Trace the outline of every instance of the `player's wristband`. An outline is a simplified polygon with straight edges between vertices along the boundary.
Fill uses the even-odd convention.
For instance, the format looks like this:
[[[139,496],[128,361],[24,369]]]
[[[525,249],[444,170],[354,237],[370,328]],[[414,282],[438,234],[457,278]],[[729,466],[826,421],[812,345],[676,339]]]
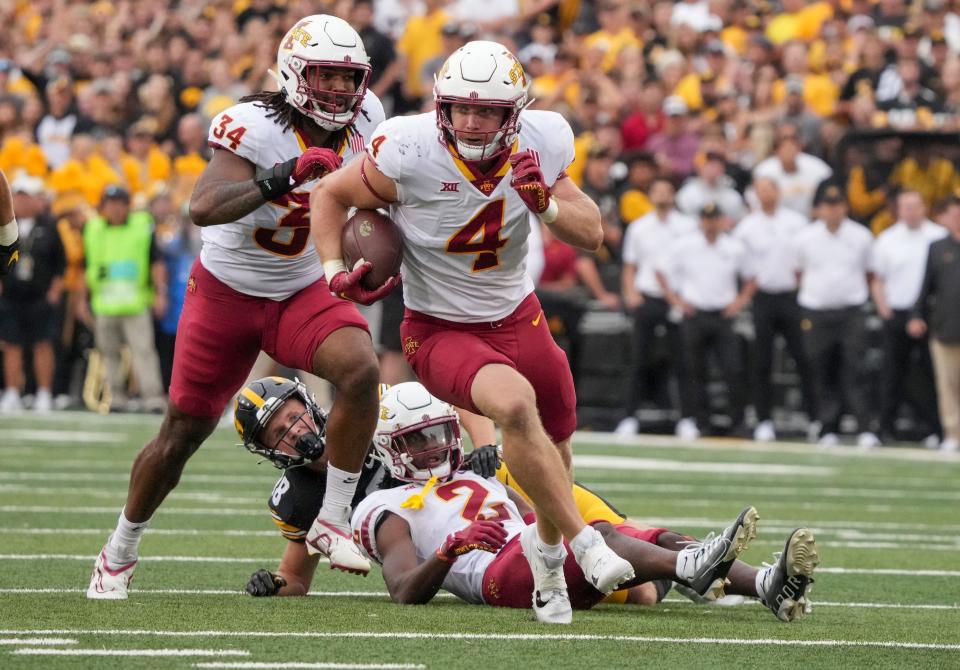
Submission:
[[[341,272],[346,272],[347,269],[344,263],[341,259],[337,259],[333,260],[322,262],[322,266],[326,280],[328,284],[332,282],[334,276],[335,276]]]
[[[11,246],[18,238],[18,225],[15,216],[11,221],[0,226],[0,246]]]
[[[537,216],[545,223],[549,224],[554,222],[558,216],[559,206],[555,197],[550,197],[548,205],[546,209]]]
[[[255,174],[254,179],[266,201],[270,201],[291,191],[293,187],[290,178],[298,159],[294,158],[284,162],[279,163],[268,169],[258,169]]]
[[[435,553],[436,557],[442,561],[448,564],[452,564],[456,561],[456,556],[450,557],[443,551],[443,547],[439,547]]]

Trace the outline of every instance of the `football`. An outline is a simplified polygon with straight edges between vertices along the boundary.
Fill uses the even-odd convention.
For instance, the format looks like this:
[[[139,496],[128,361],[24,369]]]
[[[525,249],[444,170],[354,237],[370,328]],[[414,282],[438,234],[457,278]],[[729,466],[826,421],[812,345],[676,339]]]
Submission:
[[[342,233],[342,257],[349,271],[361,257],[372,264],[372,269],[361,279],[361,285],[369,291],[378,288],[388,279],[399,272],[403,254],[403,246],[401,232],[391,219],[375,210],[359,210],[347,220]]]

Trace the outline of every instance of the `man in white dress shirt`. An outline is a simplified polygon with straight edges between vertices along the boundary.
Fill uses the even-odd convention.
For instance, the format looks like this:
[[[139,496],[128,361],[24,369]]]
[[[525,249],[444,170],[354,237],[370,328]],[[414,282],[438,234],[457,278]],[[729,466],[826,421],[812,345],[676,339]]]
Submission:
[[[633,313],[635,345],[633,374],[624,409],[625,415],[615,431],[621,435],[637,434],[640,424],[635,415],[643,398],[654,398],[661,394],[656,392],[669,382],[670,372],[675,371],[680,361],[676,323],[669,318],[670,307],[665,299],[655,273],[657,261],[671,249],[678,239],[697,231],[697,221],[674,208],[674,188],[670,180],[658,177],[651,185],[649,195],[654,210],[631,223],[626,230],[623,245],[622,293],[626,310]],[[659,332],[671,346],[671,356],[666,360],[652,361],[651,350]]]
[[[871,285],[872,297],[883,322],[885,364],[881,414],[881,439],[885,442],[896,441],[895,421],[900,404],[904,400],[908,374],[912,366],[917,379],[918,397],[912,402],[917,417],[932,431],[925,442],[933,446],[938,445],[939,423],[932,365],[926,336],[915,339],[907,333],[906,325],[920,292],[930,244],[946,236],[947,229],[928,220],[923,196],[915,191],[903,191],[897,198],[898,222],[884,231],[874,242],[873,255],[874,276]]]
[[[775,180],[765,177],[756,180],[753,185],[759,204],[758,208],[738,223],[732,234],[745,246],[748,256],[755,262],[757,292],[753,299],[752,312],[755,331],[755,339],[750,358],[755,408],[758,422],[754,432],[754,440],[771,441],[777,439],[771,413],[773,392],[771,380],[774,350],[774,337],[778,333],[784,338],[787,350],[795,362],[799,376],[805,409],[811,421],[815,418],[815,400],[803,345],[800,308],[797,304],[797,278],[794,268],[794,238],[811,223],[806,217],[781,205],[779,188]]]
[[[715,203],[707,203],[700,212],[700,230],[681,238],[658,264],[657,277],[667,301],[684,316],[680,326],[680,338],[685,359],[685,373],[681,380],[681,408],[683,417],[677,425],[676,434],[683,439],[696,439],[702,430],[707,429],[710,415],[706,394],[708,355],[715,354],[727,388],[727,409],[731,422],[731,432],[736,432],[742,423],[744,404],[741,345],[733,328],[733,318],[748,305],[756,289],[756,284],[747,254],[741,243],[722,231],[723,215]]]
[[[791,124],[784,124],[777,130],[777,146],[775,154],[758,164],[754,170],[754,178],[768,177],[774,179],[780,188],[782,206],[809,217],[811,213],[813,201],[819,185],[832,175],[832,169],[821,159],[806,153],[802,152],[798,129]]]
[[[833,447],[840,441],[837,435],[843,408],[856,416],[860,433],[857,444],[867,448],[878,446],[879,440],[870,429],[870,419],[863,374],[862,358],[865,347],[865,329],[863,309],[869,294],[868,281],[871,270],[872,235],[865,227],[848,218],[845,195],[837,185],[830,184],[822,190],[818,211],[820,218],[796,236],[796,269],[799,275],[798,303],[803,310],[802,326],[808,363],[812,371],[817,397],[818,419],[821,423],[820,444]]]

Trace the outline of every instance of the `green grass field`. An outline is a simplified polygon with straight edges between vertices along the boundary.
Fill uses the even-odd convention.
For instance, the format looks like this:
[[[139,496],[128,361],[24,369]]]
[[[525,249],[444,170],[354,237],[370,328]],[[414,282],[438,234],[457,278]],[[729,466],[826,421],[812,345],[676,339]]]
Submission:
[[[92,564],[124,501],[130,464],[159,419],[70,413],[44,417],[0,417],[0,668],[450,668],[783,667],[960,668],[960,459],[911,449],[887,449],[867,454],[848,447],[827,452],[799,444],[757,446],[727,442],[680,445],[669,439],[647,438],[628,445],[584,434],[575,445],[577,476],[635,518],[701,535],[725,526],[747,502],[761,511],[760,534],[744,558],[754,564],[769,560],[795,525],[810,525],[815,530],[823,561],[812,594],[814,612],[798,623],[782,624],[755,602],[736,607],[698,606],[671,595],[663,605],[645,608],[608,605],[576,614],[572,627],[546,627],[533,621],[529,612],[470,606],[444,596],[423,607],[390,604],[378,572],[363,579],[320,569],[311,598],[253,600],[241,592],[249,575],[259,567],[275,567],[285,544],[266,514],[266,500],[278,472],[237,447],[233,429],[220,429],[189,464],[181,484],[162,507],[146,537],[131,598],[120,602],[87,601],[84,594]]]

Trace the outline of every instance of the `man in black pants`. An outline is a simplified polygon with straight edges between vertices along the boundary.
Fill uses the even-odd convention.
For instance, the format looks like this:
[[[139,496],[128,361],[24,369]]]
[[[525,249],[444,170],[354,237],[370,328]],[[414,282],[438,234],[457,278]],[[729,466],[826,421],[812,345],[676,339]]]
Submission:
[[[831,184],[822,189],[818,210],[819,218],[796,237],[797,259],[796,267],[800,277],[798,301],[803,311],[802,325],[806,353],[813,375],[818,401],[818,419],[821,423],[820,445],[828,447],[837,445],[840,418],[844,408],[856,415],[860,433],[857,444],[866,448],[878,446],[879,440],[870,429],[870,418],[864,382],[862,361],[866,338],[862,307],[867,302],[872,236],[865,227],[847,218],[846,199],[839,187]]]
[[[897,198],[897,223],[884,231],[874,243],[873,253],[874,275],[870,290],[878,313],[883,320],[884,350],[884,379],[880,418],[881,440],[885,443],[897,441],[895,423],[900,405],[904,398],[911,366],[917,379],[917,397],[911,398],[916,416],[929,434],[923,443],[932,448],[939,446],[939,423],[931,357],[926,337],[915,338],[908,334],[906,327],[920,292],[926,261],[931,243],[948,235],[947,229],[927,219],[923,197],[918,191],[903,191]]]
[[[753,185],[760,207],[739,222],[732,235],[743,244],[749,257],[754,260],[758,290],[753,299],[752,310],[755,334],[751,357],[754,404],[758,420],[753,436],[755,440],[766,442],[776,440],[776,434],[771,415],[773,393],[771,376],[773,367],[774,337],[778,332],[783,336],[790,356],[794,359],[800,379],[804,408],[811,420],[815,419],[814,395],[803,347],[800,309],[797,303],[797,278],[794,269],[794,237],[809,225],[809,220],[801,214],[781,206],[779,186],[773,179],[763,177],[756,180]]]
[[[681,439],[696,439],[708,425],[710,415],[706,396],[708,355],[712,352],[716,357],[727,387],[728,411],[733,432],[740,428],[743,418],[744,403],[742,358],[739,341],[733,329],[733,319],[750,301],[757,287],[744,247],[736,240],[722,232],[723,222],[722,211],[713,203],[707,203],[700,211],[701,230],[679,239],[656,273],[667,301],[684,315],[679,329],[686,371],[681,380],[681,408],[683,417],[677,425],[676,432]],[[738,292],[738,278],[743,280]]]
[[[628,436],[638,433],[639,423],[635,415],[645,391],[648,398],[664,394],[652,392],[666,386],[671,372],[680,362],[676,323],[669,318],[669,308],[656,277],[656,264],[681,237],[697,231],[696,220],[678,211],[674,205],[674,187],[668,179],[658,178],[651,184],[649,196],[655,210],[629,224],[625,236],[623,246],[622,292],[626,309],[634,314],[635,359],[631,382],[625,405],[625,415],[616,429],[616,434]],[[652,353],[658,337],[667,343],[670,348],[660,356]]]

